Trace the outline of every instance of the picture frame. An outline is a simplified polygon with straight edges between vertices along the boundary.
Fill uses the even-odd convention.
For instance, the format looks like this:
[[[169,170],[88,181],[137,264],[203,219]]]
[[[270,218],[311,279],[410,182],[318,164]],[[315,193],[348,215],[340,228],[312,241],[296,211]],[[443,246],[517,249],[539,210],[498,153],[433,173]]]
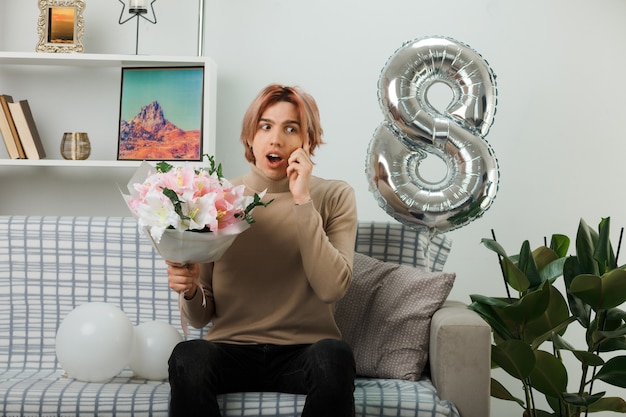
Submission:
[[[122,67],[117,160],[138,161],[201,161],[203,156],[204,66],[181,66],[179,67]]]
[[[84,52],[84,47],[82,41],[85,28],[84,24],[83,11],[85,7],[85,0],[39,0],[38,5],[40,12],[37,29],[39,39],[36,48],[36,52],[61,53],[80,53]]]

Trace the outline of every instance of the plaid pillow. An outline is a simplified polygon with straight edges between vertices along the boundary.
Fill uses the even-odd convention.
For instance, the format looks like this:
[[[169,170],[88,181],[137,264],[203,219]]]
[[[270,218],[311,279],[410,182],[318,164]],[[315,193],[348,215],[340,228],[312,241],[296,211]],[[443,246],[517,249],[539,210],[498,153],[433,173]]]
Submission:
[[[358,225],[355,247],[355,251],[372,257],[381,261],[407,265],[423,268],[432,271],[442,271],[451,249],[452,242],[450,238],[443,234],[431,236],[422,229],[414,229],[403,224],[388,222],[365,222],[361,221]]]

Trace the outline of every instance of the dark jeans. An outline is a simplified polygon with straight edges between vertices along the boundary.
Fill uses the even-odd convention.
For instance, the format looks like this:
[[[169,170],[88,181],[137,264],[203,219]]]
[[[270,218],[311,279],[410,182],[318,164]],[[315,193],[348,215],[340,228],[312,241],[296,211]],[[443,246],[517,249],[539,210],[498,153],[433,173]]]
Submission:
[[[302,417],[354,417],[354,392],[355,364],[353,354],[348,344],[340,340],[325,339],[311,345],[240,345],[210,342],[205,340],[194,340],[182,342],[175,347],[169,361],[169,379],[171,387],[170,417],[216,417],[221,416],[216,395],[231,392],[281,392],[307,395]]]

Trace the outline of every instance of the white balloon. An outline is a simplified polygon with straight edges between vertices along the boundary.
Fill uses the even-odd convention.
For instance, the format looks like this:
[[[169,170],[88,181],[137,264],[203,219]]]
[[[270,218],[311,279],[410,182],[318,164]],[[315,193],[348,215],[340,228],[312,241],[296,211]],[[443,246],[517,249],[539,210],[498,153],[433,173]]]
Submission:
[[[183,340],[181,334],[171,325],[163,322],[155,321],[150,321],[141,324],[135,327],[133,348],[129,365],[136,377],[152,380],[162,380],[168,378],[168,360],[175,346]]]
[[[103,302],[93,302],[81,305],[68,314],[58,328],[56,338],[56,355],[61,366],[69,376],[79,380],[90,382],[101,382],[116,376],[128,363],[132,348],[134,327],[124,312],[117,307]]]

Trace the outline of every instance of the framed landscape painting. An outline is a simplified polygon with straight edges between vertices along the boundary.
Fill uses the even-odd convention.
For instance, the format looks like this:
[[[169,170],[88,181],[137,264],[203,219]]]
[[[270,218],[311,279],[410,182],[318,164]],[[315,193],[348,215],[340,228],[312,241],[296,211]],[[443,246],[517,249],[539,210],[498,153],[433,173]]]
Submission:
[[[122,80],[120,106],[118,150],[118,160],[198,161],[202,160],[203,148],[203,123],[204,67],[153,67],[149,68],[125,67],[122,71]]]

